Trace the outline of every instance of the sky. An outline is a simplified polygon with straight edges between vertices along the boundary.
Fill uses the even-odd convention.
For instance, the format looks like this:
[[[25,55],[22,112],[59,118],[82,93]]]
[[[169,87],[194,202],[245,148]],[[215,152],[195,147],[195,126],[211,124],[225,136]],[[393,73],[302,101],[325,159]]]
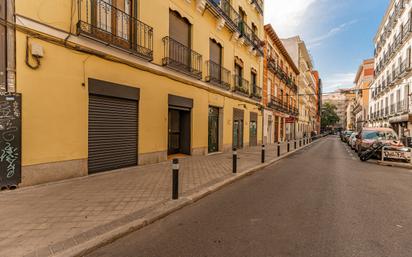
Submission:
[[[265,0],[265,24],[271,23],[280,38],[285,38],[298,35],[305,41],[314,61],[315,69],[319,70],[323,83],[323,92],[331,92],[337,89],[352,87],[358,67],[364,59],[373,58],[374,47],[373,40],[390,0]]]

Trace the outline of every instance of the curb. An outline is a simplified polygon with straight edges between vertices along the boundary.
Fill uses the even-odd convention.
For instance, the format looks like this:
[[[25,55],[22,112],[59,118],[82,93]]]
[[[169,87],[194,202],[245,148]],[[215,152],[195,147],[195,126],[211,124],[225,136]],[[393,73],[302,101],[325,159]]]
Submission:
[[[267,167],[272,165],[298,151],[302,150],[320,140],[315,140],[299,148],[293,150],[271,160],[242,172],[235,174],[197,192],[186,196],[184,195],[177,200],[168,200],[160,204],[160,206],[155,208],[143,216],[124,225],[117,227],[112,230],[97,236],[85,242],[69,248],[60,252],[56,252],[53,256],[58,257],[79,257],[89,253],[105,245],[109,244],[122,237],[145,227],[203,198],[221,189],[226,186]]]

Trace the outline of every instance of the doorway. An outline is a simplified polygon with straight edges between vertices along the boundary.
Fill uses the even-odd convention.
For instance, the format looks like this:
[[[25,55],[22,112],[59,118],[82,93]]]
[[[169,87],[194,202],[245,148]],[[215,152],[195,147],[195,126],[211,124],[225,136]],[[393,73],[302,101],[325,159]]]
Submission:
[[[178,109],[173,108],[169,108],[168,117],[168,155],[180,153],[190,155],[190,110]]]
[[[250,119],[249,126],[250,124],[249,135],[249,145],[252,146],[257,146],[257,113],[250,112]]]
[[[233,116],[233,147],[237,149],[243,148],[243,132],[244,118],[244,114],[243,110],[235,109],[234,107]]]
[[[208,152],[211,153],[218,152],[219,148],[219,108],[215,107],[209,106],[208,128]]]

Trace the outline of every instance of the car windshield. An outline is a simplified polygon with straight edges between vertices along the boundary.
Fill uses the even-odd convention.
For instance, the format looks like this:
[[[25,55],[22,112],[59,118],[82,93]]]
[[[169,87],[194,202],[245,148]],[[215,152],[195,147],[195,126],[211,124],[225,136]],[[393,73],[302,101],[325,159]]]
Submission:
[[[364,131],[362,134],[362,138],[365,139],[376,139],[380,138],[384,140],[397,140],[398,138],[395,132],[393,131]]]

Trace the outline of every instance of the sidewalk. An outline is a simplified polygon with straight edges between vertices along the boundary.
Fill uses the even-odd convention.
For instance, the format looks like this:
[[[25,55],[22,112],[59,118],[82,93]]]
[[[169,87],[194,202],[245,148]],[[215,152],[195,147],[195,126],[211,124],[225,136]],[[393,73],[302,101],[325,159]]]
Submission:
[[[131,225],[148,214],[154,212],[161,215],[156,208],[172,204],[171,197],[171,161],[157,164],[128,168],[100,174],[11,191],[0,192],[0,256],[16,257],[21,256],[66,256],[71,248],[83,249],[88,242],[100,237],[107,239],[109,234],[118,228]],[[261,168],[261,146],[238,151],[238,175],[232,174],[232,154],[228,153],[186,158],[180,160],[180,193],[182,198],[187,197],[206,190],[211,186],[222,185],[226,184],[254,168]],[[277,154],[277,145],[266,146],[266,165],[278,159]],[[287,143],[282,143],[281,148],[281,155],[285,154],[287,150]],[[290,151],[294,151],[294,143],[290,142]]]

